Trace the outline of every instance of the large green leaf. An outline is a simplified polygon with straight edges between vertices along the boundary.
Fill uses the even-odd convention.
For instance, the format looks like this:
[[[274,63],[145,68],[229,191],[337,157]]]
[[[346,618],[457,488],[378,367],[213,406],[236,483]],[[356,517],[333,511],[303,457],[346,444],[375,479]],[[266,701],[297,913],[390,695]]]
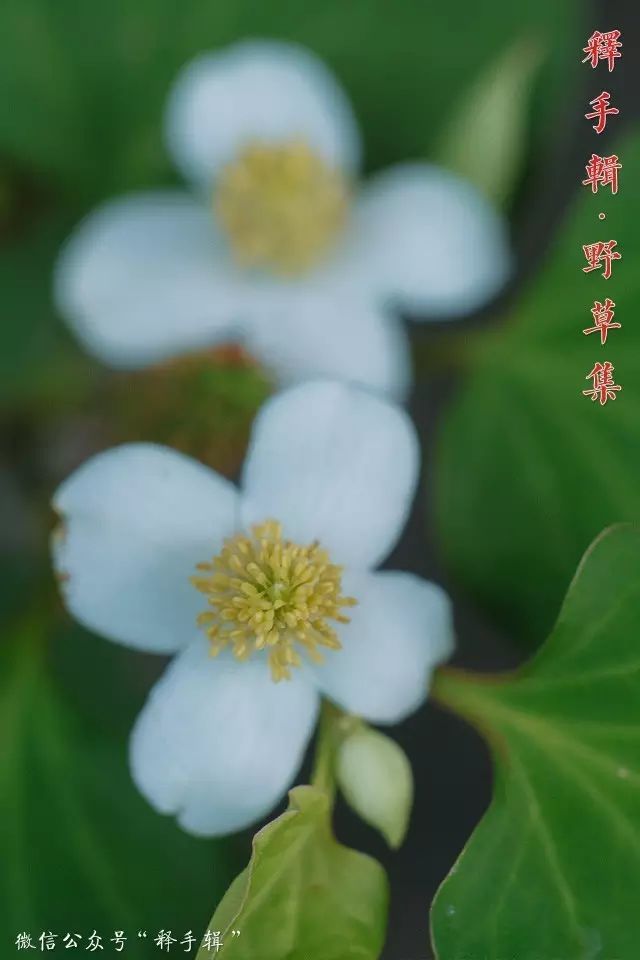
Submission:
[[[494,801],[437,896],[432,911],[432,932],[439,960],[488,957],[495,958],[585,960],[636,960],[640,938],[640,913],[636,907],[640,871],[640,656],[637,644],[640,615],[640,528],[622,525],[604,533],[587,553],[571,586],[552,635],[531,662],[513,675],[489,679],[444,671],[435,684],[434,696],[476,724],[492,747],[496,776]]]
[[[630,180],[640,164],[640,135],[620,143],[618,152],[623,163],[620,193],[612,197],[609,189],[594,196],[586,187],[561,235],[549,251],[543,272],[501,329],[472,335],[467,344],[471,375],[442,424],[436,462],[435,515],[445,553],[457,577],[516,637],[539,638],[548,630],[564,589],[583,551],[599,531],[614,522],[640,519],[640,389],[640,326],[635,319],[640,309],[640,276],[638,272],[640,196]],[[616,401],[601,407],[581,394],[589,384],[585,378],[597,360],[615,364],[614,378],[623,388]],[[585,274],[584,244],[615,239],[623,259],[614,263],[612,278],[605,281],[599,271]],[[615,301],[622,329],[611,331],[604,348],[598,335],[582,335],[592,324],[591,307],[608,296]]]
[[[374,859],[339,845],[331,833],[329,803],[326,794],[315,787],[301,786],[290,791],[290,809],[256,835],[250,864],[230,887],[208,926],[210,931],[219,931],[223,947],[219,955],[228,960],[373,960],[380,956],[385,936],[388,894],[386,877],[382,868]],[[211,957],[207,946],[203,944],[197,960]]]
[[[44,638],[38,624],[23,626],[10,640],[3,629],[0,700],[0,825],[0,924],[5,940],[27,930],[36,937],[42,929],[56,933],[77,932],[84,936],[83,947],[94,928],[108,940],[117,928],[129,936],[129,946],[141,960],[158,955],[152,940],[161,928],[170,929],[181,938],[191,927],[197,936],[229,878],[224,846],[195,839],[183,833],[172,820],[157,815],[136,792],[126,766],[126,741],[105,738],[85,720],[81,722],[62,700],[45,664]],[[94,700],[103,695],[94,675],[88,674],[79,681],[93,687]],[[117,708],[116,691],[105,691]],[[147,931],[147,939],[137,939],[138,930]]]
[[[159,131],[166,92],[178,68],[195,53],[243,38],[265,36],[294,40],[310,46],[331,63],[352,96],[368,138],[369,162],[377,164],[422,154],[449,115],[452,104],[481,73],[484,65],[527,32],[548,40],[552,56],[545,79],[547,92],[561,90],[560,81],[574,65],[576,0],[560,4],[553,0],[541,0],[527,7],[500,0],[485,6],[466,0],[456,11],[464,30],[454,30],[447,6],[422,0],[399,0],[391,6],[372,0],[276,0],[260,5],[251,0],[182,0],[113,0],[108,4],[95,0],[4,0],[0,8],[0,149],[31,168],[56,178],[85,200],[164,178],[169,168]],[[552,118],[546,101],[541,116]]]

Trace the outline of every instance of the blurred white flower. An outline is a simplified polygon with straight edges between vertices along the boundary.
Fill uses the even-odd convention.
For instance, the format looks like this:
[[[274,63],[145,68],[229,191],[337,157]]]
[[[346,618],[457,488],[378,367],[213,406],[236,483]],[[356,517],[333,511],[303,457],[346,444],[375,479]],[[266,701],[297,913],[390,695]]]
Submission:
[[[56,269],[55,292],[57,304],[89,351],[110,365],[133,368],[224,341],[239,341],[283,383],[323,376],[360,383],[402,397],[410,382],[407,341],[395,309],[418,315],[457,316],[478,306],[501,288],[510,267],[505,222],[469,183],[426,163],[401,164],[359,185],[361,144],[355,119],[345,95],[325,66],[305,49],[273,41],[246,41],[214,54],[202,55],[184,69],[170,95],[166,118],[166,144],[177,166],[194,187],[194,193],[171,190],[129,196],[103,205],[81,224],[65,248]]]
[[[170,449],[146,444],[125,445],[94,457],[62,484],[53,502],[63,521],[53,540],[54,560],[67,605],[75,617],[90,628],[134,649],[177,655],[154,688],[133,729],[130,752],[131,772],[140,790],[158,811],[175,815],[186,830],[205,836],[238,830],[267,813],[291,784],[315,724],[321,695],[373,722],[394,723],[416,709],[426,698],[432,668],[448,656],[454,643],[450,604],[442,589],[406,572],[373,572],[395,544],[410,508],[417,478],[418,446],[407,414],[366,392],[338,383],[315,382],[294,387],[267,402],[257,419],[239,490],[208,468]]]

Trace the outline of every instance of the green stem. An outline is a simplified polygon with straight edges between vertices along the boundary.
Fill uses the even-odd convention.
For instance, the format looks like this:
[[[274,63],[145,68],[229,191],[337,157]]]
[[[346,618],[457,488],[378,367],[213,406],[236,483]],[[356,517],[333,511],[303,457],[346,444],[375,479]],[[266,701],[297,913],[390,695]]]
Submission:
[[[346,713],[327,701],[323,701],[316,743],[316,747],[311,780],[312,784],[325,792],[333,805],[337,788],[335,764],[338,751],[343,741],[358,728],[362,726],[363,721],[359,718]]]
[[[476,674],[458,668],[444,667],[435,672],[429,695],[436,702],[462,717],[476,726],[484,726],[488,718],[500,712],[500,689],[504,684],[513,679],[513,673],[509,672],[502,674]]]
[[[335,768],[336,737],[335,732],[335,716],[338,711],[325,701],[322,705],[321,713],[316,742],[316,746],[311,780],[312,784],[325,792],[329,798],[330,804],[334,803],[336,791]]]

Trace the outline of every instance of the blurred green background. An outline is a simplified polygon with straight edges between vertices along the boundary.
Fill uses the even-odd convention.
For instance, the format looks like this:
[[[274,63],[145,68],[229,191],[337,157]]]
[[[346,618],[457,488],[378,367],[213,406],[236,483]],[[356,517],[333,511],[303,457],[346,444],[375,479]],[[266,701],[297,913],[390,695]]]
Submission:
[[[427,441],[431,507],[428,547],[420,513],[398,554],[410,569],[454,573],[453,585],[519,641],[542,638],[582,549],[606,522],[637,516],[635,483],[602,479],[608,470],[577,463],[566,440],[579,428],[598,464],[607,456],[621,469],[631,445],[636,362],[627,362],[626,393],[606,432],[587,418],[599,412],[571,405],[586,370],[581,322],[594,286],[584,287],[576,243],[597,221],[585,198],[578,214],[563,210],[578,192],[582,148],[568,142],[579,128],[596,80],[580,70],[580,50],[594,23],[586,3],[545,0],[525,6],[500,0],[451,6],[418,0],[296,0],[259,6],[248,0],[113,0],[4,0],[0,12],[0,612],[2,627],[0,795],[0,936],[7,956],[20,930],[84,933],[167,929],[202,932],[222,892],[248,854],[248,837],[219,842],[195,840],[149,809],[131,784],[126,765],[126,734],[163,662],[109,644],[72,624],[59,603],[48,564],[49,496],[60,480],[89,454],[121,439],[156,439],[192,450],[231,476],[240,461],[252,416],[269,389],[260,373],[222,350],[204,364],[127,375],[110,373],[82,353],[53,309],[50,273],[60,245],[76,222],[99,201],[127,190],[175,182],[160,136],[165,97],[177,70],[193,55],[248,36],[298,40],[326,59],[352,98],[364,135],[366,170],[410,158],[435,159],[472,178],[510,216],[520,260],[518,277],[506,302],[454,330],[422,329],[414,336],[419,379],[411,409]],[[624,206],[611,207],[611,222],[631,254],[637,205],[628,188]],[[631,266],[620,274],[629,316],[621,372],[633,349],[631,310],[637,289]],[[450,397],[462,369],[466,378],[433,434],[443,381]],[[392,870],[409,902],[415,875],[400,859]],[[373,841],[347,818],[342,827],[366,847]],[[470,651],[482,663],[482,633],[471,629]],[[431,835],[413,832],[408,842],[415,854]],[[418,726],[406,728],[410,754],[422,736]],[[136,957],[157,955],[152,943],[138,940]],[[561,164],[566,191],[552,210]],[[543,268],[549,249],[556,249],[556,274]],[[571,499],[576,484],[597,496],[598,511],[587,494]],[[551,384],[562,384],[561,399],[552,403]],[[448,834],[457,844],[467,821]],[[176,396],[185,415],[173,422]],[[418,776],[418,794],[429,785]],[[528,429],[513,423],[524,415]]]

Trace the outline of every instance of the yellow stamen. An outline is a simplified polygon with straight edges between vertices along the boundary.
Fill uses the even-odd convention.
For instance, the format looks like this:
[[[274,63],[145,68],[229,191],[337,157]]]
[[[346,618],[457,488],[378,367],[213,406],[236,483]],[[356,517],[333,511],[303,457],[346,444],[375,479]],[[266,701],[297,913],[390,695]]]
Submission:
[[[226,540],[219,555],[209,563],[201,563],[196,566],[201,573],[191,578],[191,583],[208,598],[209,609],[198,616],[198,623],[205,631],[210,641],[212,656],[229,646],[238,660],[246,660],[256,651],[268,649],[268,661],[274,681],[291,678],[291,669],[302,663],[296,644],[300,646],[315,663],[322,663],[319,646],[338,651],[341,645],[334,629],[327,621],[350,622],[341,609],[356,605],[356,599],[341,594],[342,567],[330,563],[327,552],[316,542],[304,547],[283,539],[281,525],[274,520],[252,527],[252,536],[238,534]]]
[[[237,158],[222,170],[214,196],[214,209],[224,228],[233,253],[242,266],[262,267],[284,275],[299,274],[317,262],[328,249],[345,222],[348,204],[348,188],[344,177],[339,171],[332,168],[302,140],[276,145],[255,142],[248,145]]]

